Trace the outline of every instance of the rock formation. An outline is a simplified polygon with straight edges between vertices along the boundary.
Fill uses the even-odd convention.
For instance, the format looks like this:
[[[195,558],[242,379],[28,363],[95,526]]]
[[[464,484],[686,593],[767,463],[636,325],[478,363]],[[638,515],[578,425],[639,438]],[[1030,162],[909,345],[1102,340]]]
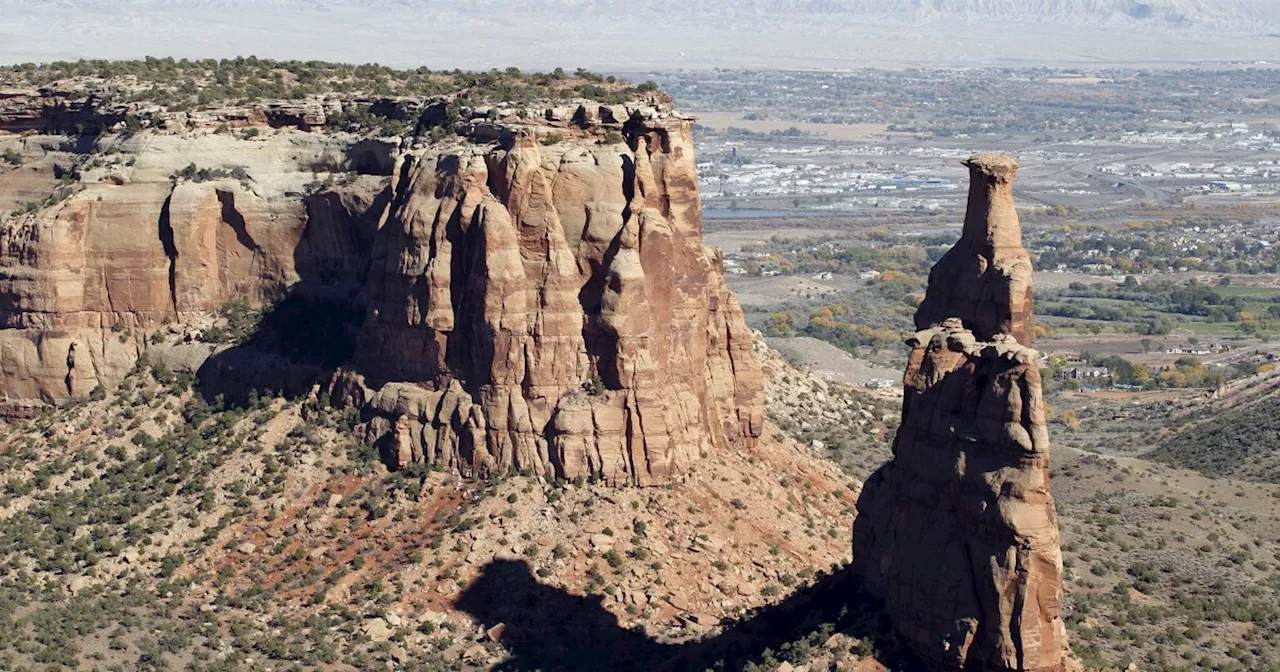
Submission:
[[[408,154],[397,168],[390,215],[375,240],[368,287],[368,318],[359,342],[356,365],[339,386],[339,397],[366,400],[373,415],[367,431],[393,463],[427,462],[475,473],[514,469],[569,478],[598,477],[610,482],[644,484],[667,481],[710,452],[753,442],[763,428],[760,368],[737,301],[724,285],[719,256],[703,247],[690,121],[673,114],[626,113],[605,107],[549,115],[607,134],[588,143],[559,141],[561,132],[533,127],[496,128],[494,142]]]
[[[996,154],[982,154],[965,161],[972,175],[968,203],[961,239],[931,270],[928,291],[915,316],[916,329],[926,329],[952,317],[960,318],[979,339],[990,340],[997,334],[1009,334],[1024,346],[1030,346],[1032,311],[1032,268],[1029,254],[1022,245],[1020,224],[1014,205],[1012,187],[1018,166],[1010,157]]]
[[[893,446],[894,457],[865,483],[854,528],[853,569],[880,600],[902,638],[931,670],[1028,671],[1047,672],[1067,669],[1068,650],[1062,613],[1062,562],[1056,516],[1048,482],[1049,444],[1036,352],[1030,348],[1031,266],[1023,246],[1011,192],[1018,165],[1003,155],[978,155],[967,161],[973,183],[962,237],[931,271],[927,296],[916,314],[917,333],[906,341],[911,348],[905,376],[902,421]]]
[[[220,306],[237,298],[259,303],[307,280],[314,287],[322,271],[334,281],[363,281],[368,258],[358,239],[372,237],[377,215],[370,222],[362,209],[374,209],[386,178],[365,175],[345,187],[343,193],[303,197],[303,183],[314,178],[299,165],[298,155],[316,160],[345,151],[343,140],[295,132],[250,144],[229,135],[203,134],[195,137],[143,134],[122,143],[118,163],[86,172],[76,192],[50,207],[6,222],[0,229],[0,400],[17,407],[27,400],[53,401],[86,394],[98,384],[109,386],[121,379],[149,346],[149,333],[166,325],[204,325]],[[186,165],[198,165],[231,173],[230,164],[247,176],[197,180],[171,177]],[[344,276],[333,272],[345,266],[355,268]]]
[[[223,124],[233,128],[269,126],[273,128],[290,127],[307,130],[324,126],[329,111],[342,111],[340,102],[313,96],[300,100],[247,101],[243,104],[183,112],[169,110],[158,105],[136,102],[111,102],[115,98],[129,99],[127,89],[138,90],[136,83],[130,86],[94,78],[65,80],[52,87],[0,89],[0,131],[14,133],[34,132],[59,133],[101,132],[123,124],[130,117],[147,120],[153,127],[171,129],[210,127]]]
[[[533,108],[456,106],[452,101],[402,100],[374,102],[371,108],[424,129],[451,130],[431,143],[311,130],[325,125],[325,105],[316,102],[182,113],[154,112],[141,133],[107,137],[112,153],[84,166],[75,192],[34,213],[15,215],[0,228],[0,400],[11,415],[24,404],[80,396],[121,379],[141,355],[172,356],[186,368],[200,368],[202,388],[231,395],[257,385],[304,393],[317,383],[336,401],[364,409],[368,437],[394,466],[425,462],[473,475],[519,469],[541,475],[647,485],[669,481],[710,452],[753,443],[763,426],[761,373],[741,310],[724,283],[719,255],[703,246],[691,122],[655,97],[626,104],[577,103]],[[297,296],[324,297],[365,318],[330,331],[302,334],[295,324],[234,348],[153,342],[156,330],[198,331],[229,301],[244,299],[256,304]],[[0,130],[61,129],[67,119],[109,129],[133,109],[105,109],[89,94],[44,92],[0,97]],[[351,341],[303,363],[281,355],[332,337]],[[263,127],[258,135],[227,132],[238,126]]]

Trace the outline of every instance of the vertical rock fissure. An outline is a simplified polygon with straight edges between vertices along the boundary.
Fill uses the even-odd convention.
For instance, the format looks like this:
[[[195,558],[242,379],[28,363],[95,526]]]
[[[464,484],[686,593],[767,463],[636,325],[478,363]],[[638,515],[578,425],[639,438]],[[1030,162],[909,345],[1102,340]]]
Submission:
[[[1028,560],[1027,556],[1028,550],[1024,545],[1019,544],[1015,554],[1015,566],[1014,581],[1015,591],[1013,603],[1013,610],[1009,626],[1009,630],[1012,637],[1015,650],[1017,669],[1026,669],[1026,656],[1023,627],[1023,618],[1028,588],[1029,569],[1027,565]]]
[[[175,242],[175,236],[171,221],[171,206],[173,194],[172,190],[163,202],[158,222],[158,236],[168,260],[168,269],[167,273],[168,281],[169,299],[176,320],[178,314],[177,286],[177,265],[178,253]]]
[[[65,383],[68,396],[74,396],[73,382],[74,376],[74,370],[76,363],[75,353],[77,344],[73,342],[69,347],[66,362],[67,373],[65,377]]]

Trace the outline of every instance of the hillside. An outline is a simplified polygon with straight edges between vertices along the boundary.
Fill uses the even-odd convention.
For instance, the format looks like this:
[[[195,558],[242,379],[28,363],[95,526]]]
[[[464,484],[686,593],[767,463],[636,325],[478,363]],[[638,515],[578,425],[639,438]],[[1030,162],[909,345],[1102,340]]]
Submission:
[[[1145,456],[1149,459],[1199,471],[1214,477],[1226,477],[1280,484],[1280,398],[1274,393],[1278,377],[1272,373],[1261,373],[1227,385],[1206,403],[1193,405],[1175,414],[1158,447]]]
[[[249,666],[313,667],[341,662],[346,670],[396,662],[401,669],[477,669],[510,654],[509,669],[528,669],[555,659],[557,669],[645,669],[682,654],[706,666],[721,658],[744,661],[793,629],[762,632],[756,641],[682,648],[679,642],[719,632],[753,608],[791,598],[847,559],[855,482],[787,440],[769,440],[750,453],[724,453],[702,472],[668,488],[625,491],[599,484],[548,481],[521,476],[471,482],[423,468],[391,472],[350,433],[351,415],[317,402],[261,397],[241,409],[210,406],[162,367],[142,365],[106,398],[79,401],[7,428],[0,451],[0,553],[5,567],[0,596],[0,658],[10,665],[215,669]]]

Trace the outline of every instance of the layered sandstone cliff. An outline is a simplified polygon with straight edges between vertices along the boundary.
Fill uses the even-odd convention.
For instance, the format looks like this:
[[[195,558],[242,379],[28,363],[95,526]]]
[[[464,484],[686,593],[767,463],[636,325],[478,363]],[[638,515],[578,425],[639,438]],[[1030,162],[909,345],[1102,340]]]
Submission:
[[[368,435],[396,463],[424,462],[468,471],[523,470],[568,478],[597,477],[616,483],[655,484],[681,473],[711,451],[752,443],[762,430],[762,388],[759,365],[737,301],[725,287],[719,257],[703,246],[690,120],[667,113],[622,115],[603,107],[574,113],[575,124],[612,131],[590,143],[561,141],[558,132],[532,127],[498,128],[494,142],[410,153],[397,166],[390,213],[374,244],[368,287],[368,316],[357,350],[356,364],[339,387],[339,396],[367,401],[373,414]]]
[[[473,475],[519,470],[541,475],[647,485],[669,481],[711,452],[754,443],[763,424],[761,371],[739,306],[724,284],[720,258],[703,245],[690,120],[655,98],[627,104],[461,107],[450,101],[391,101],[383,106],[423,133],[449,123],[443,139],[375,138],[313,129],[325,123],[323,109],[198,112],[179,119],[157,112],[142,133],[99,138],[94,160],[79,157],[80,177],[71,193],[38,211],[6,217],[0,232],[0,400],[7,408],[80,396],[120,380],[143,354],[199,371],[203,390],[234,396],[256,386],[300,392],[320,384],[334,401],[362,408],[368,437],[396,467],[422,462]],[[14,96],[0,110],[0,128],[30,128],[90,117],[109,129],[121,111],[103,111],[92,101],[45,94],[24,108]],[[263,332],[229,348],[193,338],[229,301],[270,305]],[[318,297],[357,318],[324,330],[296,301]],[[256,135],[227,132],[238,125],[264,126]],[[297,356],[330,345],[323,357]]]
[[[894,443],[894,458],[868,480],[860,497],[854,531],[854,570],[883,602],[900,636],[933,670],[1054,671],[1067,669],[1068,650],[1062,612],[1062,564],[1056,515],[1048,481],[1049,443],[1036,351],[1030,349],[1031,267],[1013,206],[1012,183],[1018,166],[1006,156],[978,154],[967,162],[973,183],[962,238],[931,272],[928,293],[916,316],[918,332],[907,341],[911,349],[904,380],[902,422]]]
[[[0,228],[0,400],[13,407],[29,400],[48,402],[86,394],[97,385],[109,386],[120,380],[149,346],[151,333],[169,324],[178,329],[206,327],[219,306],[240,298],[259,304],[307,281],[309,286],[362,279],[367,265],[367,243],[377,222],[375,210],[385,178],[356,174],[340,193],[305,195],[303,185],[316,178],[306,163],[343,160],[349,143],[341,138],[288,131],[250,142],[229,135],[207,133],[180,135],[145,133],[112,144],[111,160],[87,165],[69,197],[35,212],[7,219]],[[189,164],[216,172],[208,179],[179,176]]]
[[[133,79],[105,79],[84,77],[37,88],[26,86],[0,88],[0,132],[19,133],[96,133],[123,128],[130,117],[145,120],[150,128],[177,130],[226,125],[233,128],[256,127],[287,127],[305,130],[324,127],[328,114],[342,111],[342,99],[313,95],[301,100],[260,100],[185,111],[171,110],[162,105],[135,100],[133,94],[146,90],[148,86]]]

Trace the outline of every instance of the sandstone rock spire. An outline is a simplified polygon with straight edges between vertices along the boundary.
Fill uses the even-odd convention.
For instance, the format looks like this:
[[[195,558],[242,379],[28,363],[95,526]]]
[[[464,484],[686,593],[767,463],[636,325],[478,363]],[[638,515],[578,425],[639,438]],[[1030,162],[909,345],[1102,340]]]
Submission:
[[[963,163],[970,168],[971,182],[962,238],[932,269],[929,280],[929,290],[915,317],[916,329],[925,329],[949,317],[957,317],[980,338],[989,339],[1000,333],[1012,335],[1019,343],[1030,347],[1032,312],[1032,268],[1029,255],[1022,244],[1020,223],[1014,205],[1012,189],[1019,165],[1011,158],[1000,154],[978,154]]]
[[[1005,156],[984,154],[967,160],[973,181],[963,237],[932,269],[927,296],[916,315],[917,333],[906,341],[911,349],[905,375],[902,420],[893,448],[895,456],[865,483],[854,528],[853,570],[863,578],[867,589],[884,601],[886,611],[902,638],[932,671],[1047,672],[1068,669],[1068,649],[1062,613],[1062,564],[1057,521],[1048,481],[1049,443],[1036,352],[1030,348],[1031,265],[1022,243],[1011,191],[1017,163]]]

